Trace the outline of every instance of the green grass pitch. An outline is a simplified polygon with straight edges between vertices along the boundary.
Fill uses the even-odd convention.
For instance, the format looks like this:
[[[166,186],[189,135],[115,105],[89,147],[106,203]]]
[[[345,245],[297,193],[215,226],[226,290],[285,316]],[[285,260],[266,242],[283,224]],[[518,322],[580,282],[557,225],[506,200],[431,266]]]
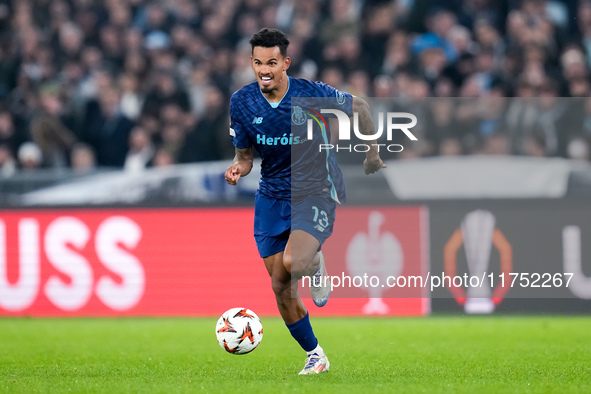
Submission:
[[[232,356],[221,349],[214,338],[216,318],[31,319],[27,318],[0,318],[0,392],[100,392],[145,393],[300,392],[327,393],[405,392],[412,393],[463,392],[467,393],[508,392],[524,393],[555,392],[591,393],[591,317],[458,317],[400,318],[312,318],[315,331],[331,362],[331,371],[315,376],[297,376],[304,363],[305,354],[291,338],[280,318],[263,318],[264,338],[260,346],[250,355]]]

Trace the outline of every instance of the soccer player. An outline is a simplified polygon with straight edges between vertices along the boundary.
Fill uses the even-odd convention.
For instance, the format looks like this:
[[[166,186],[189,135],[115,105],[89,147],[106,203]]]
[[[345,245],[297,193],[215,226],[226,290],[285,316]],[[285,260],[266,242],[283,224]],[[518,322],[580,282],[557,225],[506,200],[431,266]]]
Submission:
[[[350,116],[355,112],[359,114],[359,128],[362,133],[370,135],[375,133],[368,103],[323,83],[289,77],[287,73],[291,60],[287,55],[288,37],[279,30],[265,28],[253,35],[250,41],[252,48],[251,65],[257,80],[232,94],[230,105],[231,126],[230,131],[235,149],[235,159],[224,175],[229,184],[236,185],[240,178],[249,174],[253,166],[253,146],[262,158],[260,183],[255,199],[254,235],[259,253],[270,276],[279,311],[292,336],[308,354],[301,374],[312,374],[328,371],[330,364],[313,331],[307,311],[297,292],[297,280],[304,276],[312,277],[310,290],[315,304],[320,307],[327,303],[331,284],[324,279],[327,275],[321,246],[332,233],[336,203],[344,200],[344,189],[342,175],[330,150],[320,150],[318,142],[330,142],[330,130],[324,129],[323,139],[309,139],[292,134],[293,123],[304,124],[306,116],[301,107],[292,108],[291,99],[303,97],[316,98],[321,97],[332,98],[341,105],[341,109]],[[385,167],[376,148],[372,145],[364,161],[365,174],[373,173]]]

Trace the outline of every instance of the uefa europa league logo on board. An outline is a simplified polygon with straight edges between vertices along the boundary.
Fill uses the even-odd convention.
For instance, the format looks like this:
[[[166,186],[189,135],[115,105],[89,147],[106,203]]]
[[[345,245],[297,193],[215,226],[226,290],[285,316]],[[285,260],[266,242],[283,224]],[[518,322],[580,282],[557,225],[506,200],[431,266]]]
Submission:
[[[462,221],[459,229],[454,232],[444,248],[444,256],[445,276],[461,279],[457,274],[457,254],[463,244],[470,278],[466,288],[450,282],[448,288],[458,303],[463,306],[466,313],[480,313],[484,314],[493,312],[496,306],[501,302],[510,286],[502,286],[502,281],[494,287],[491,281],[494,277],[491,267],[490,260],[492,247],[496,248],[499,253],[501,275],[506,278],[512,270],[512,247],[501,231],[495,227],[496,221],[494,216],[491,212],[483,210],[476,210],[467,214]],[[476,279],[473,285],[472,279]]]
[[[479,210],[468,213],[461,224],[461,229],[468,266],[470,276],[483,277],[484,280],[479,287],[467,287],[467,298],[464,308],[467,313],[490,313],[494,310],[495,306],[491,298],[492,290],[486,274],[489,267],[489,261],[493,240],[493,233],[495,229],[495,218],[491,212]]]

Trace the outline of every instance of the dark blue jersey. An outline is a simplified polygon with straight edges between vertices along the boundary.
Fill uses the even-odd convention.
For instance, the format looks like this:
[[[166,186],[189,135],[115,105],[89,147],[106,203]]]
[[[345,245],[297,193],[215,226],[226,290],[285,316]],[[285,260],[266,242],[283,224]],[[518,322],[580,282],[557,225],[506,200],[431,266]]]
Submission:
[[[244,87],[233,94],[230,103],[231,127],[232,143],[238,148],[248,148],[252,146],[257,150],[262,159],[259,192],[268,197],[284,199],[328,191],[336,202],[345,202],[343,176],[330,149],[319,150],[321,144],[328,144],[331,140],[330,129],[326,120],[320,115],[318,106],[326,107],[326,101],[314,98],[333,98],[333,106],[352,116],[352,96],[323,83],[288,77],[289,85],[286,94],[278,105],[269,103],[260,90],[259,85],[255,82]],[[308,119],[312,119],[313,138],[309,140],[307,132]],[[303,103],[300,98],[309,98],[307,104],[292,106],[292,102]]]

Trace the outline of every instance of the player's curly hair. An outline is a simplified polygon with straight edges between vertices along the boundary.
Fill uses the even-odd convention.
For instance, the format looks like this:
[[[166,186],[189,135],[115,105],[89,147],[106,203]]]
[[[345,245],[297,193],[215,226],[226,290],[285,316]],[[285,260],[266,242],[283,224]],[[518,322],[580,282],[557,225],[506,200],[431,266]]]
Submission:
[[[290,42],[288,39],[286,34],[279,30],[275,29],[263,28],[252,36],[249,42],[252,46],[252,50],[254,50],[254,47],[260,47],[271,48],[276,46],[279,47],[280,52],[283,57],[287,57],[287,48]]]

